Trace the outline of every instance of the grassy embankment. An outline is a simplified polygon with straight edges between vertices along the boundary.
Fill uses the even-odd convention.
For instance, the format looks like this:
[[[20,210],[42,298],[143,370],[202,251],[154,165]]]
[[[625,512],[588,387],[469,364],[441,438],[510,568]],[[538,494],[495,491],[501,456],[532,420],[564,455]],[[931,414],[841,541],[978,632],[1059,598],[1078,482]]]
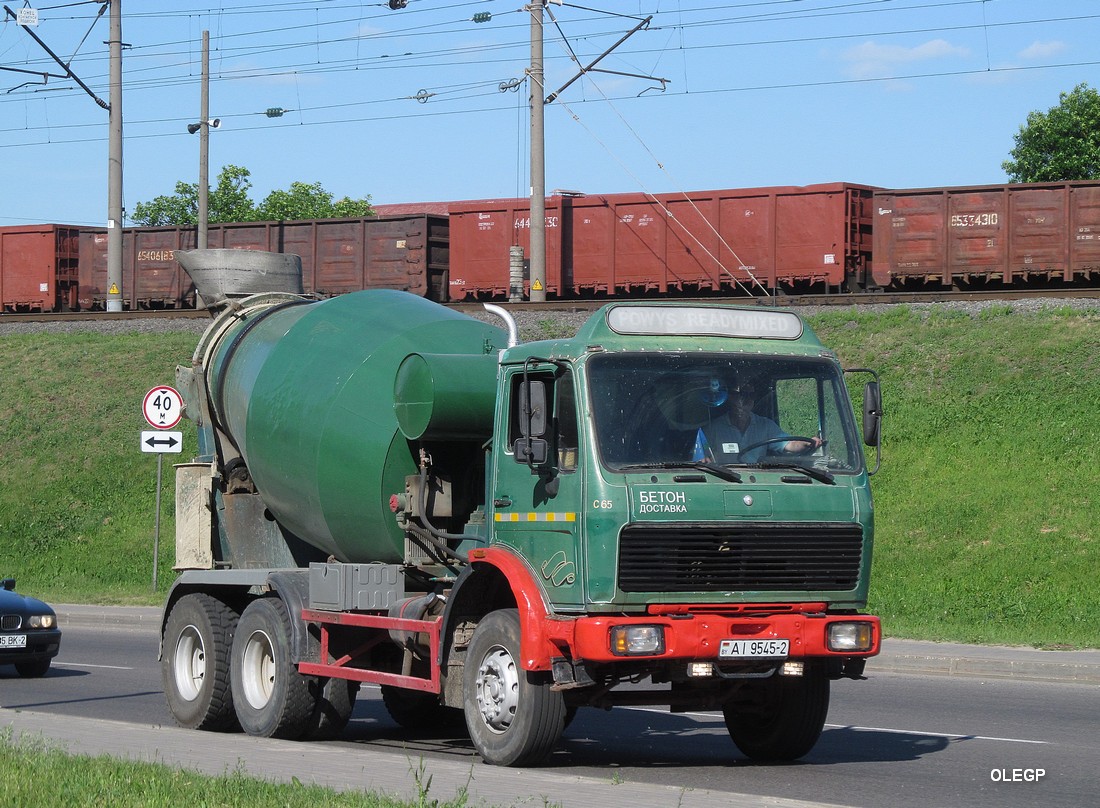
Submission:
[[[67,755],[62,748],[43,742],[13,741],[8,730],[0,733],[0,804],[25,808],[57,808],[61,806],[79,806],[83,808],[147,808],[151,806],[193,806],[217,808],[232,806],[276,806],[290,808],[464,808],[469,802],[464,791],[449,800],[429,796],[431,780],[422,767],[409,773],[416,786],[417,798],[410,801],[373,792],[357,791],[338,792],[332,789],[297,782],[275,783],[249,777],[239,769],[214,778],[172,766],[121,760],[105,756]]]
[[[927,315],[899,307],[885,314],[862,314],[847,310],[814,317],[813,326],[848,366],[871,366],[882,373],[886,412],[883,471],[874,478],[877,526],[870,609],[883,617],[888,636],[1061,647],[1100,647],[1100,581],[1094,573],[1100,564],[1098,485],[1100,481],[1100,312],[1076,313],[1060,309],[1029,315],[993,307],[975,319],[959,312]],[[109,336],[84,332],[71,334],[3,335],[0,343],[0,574],[17,576],[20,589],[54,602],[159,603],[172,577],[173,495],[170,454],[165,461],[159,587],[152,593],[152,557],[156,460],[138,449],[142,395],[154,384],[172,383],[175,363],[188,359],[197,339],[193,334]],[[188,450],[196,445],[192,425],[182,423]]]

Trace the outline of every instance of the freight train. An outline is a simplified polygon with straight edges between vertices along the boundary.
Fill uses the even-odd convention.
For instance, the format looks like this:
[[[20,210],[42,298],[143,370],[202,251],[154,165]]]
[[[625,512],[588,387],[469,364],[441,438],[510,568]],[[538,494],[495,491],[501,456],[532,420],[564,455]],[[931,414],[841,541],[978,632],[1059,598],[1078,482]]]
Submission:
[[[688,192],[679,194],[556,194],[546,199],[546,294],[551,299],[693,295],[759,295],[771,292],[840,292],[878,289],[1008,287],[1094,282],[1100,274],[1100,182],[1073,182],[893,190],[851,183]],[[207,246],[296,253],[302,257],[305,290],[321,298],[371,288],[399,289],[439,302],[506,299],[513,291],[508,253],[513,245],[528,250],[531,225],[528,200],[509,199],[378,206],[376,218],[211,224]],[[0,299],[4,311],[104,309],[108,293],[105,230],[55,225],[0,227]],[[122,294],[126,309],[187,308],[195,306],[194,287],[175,261],[175,251],[196,247],[195,227],[143,227],[124,230]]]

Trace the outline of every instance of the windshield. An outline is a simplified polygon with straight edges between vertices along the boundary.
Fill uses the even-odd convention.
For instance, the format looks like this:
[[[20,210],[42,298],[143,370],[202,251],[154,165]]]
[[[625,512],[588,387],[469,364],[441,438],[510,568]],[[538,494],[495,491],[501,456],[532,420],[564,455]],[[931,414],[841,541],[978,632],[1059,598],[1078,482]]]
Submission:
[[[755,356],[695,353],[657,354],[628,353],[593,356],[589,365],[593,417],[602,463],[613,470],[640,469],[680,464],[706,463],[724,466],[794,466],[852,473],[862,468],[863,454],[852,423],[847,392],[840,369],[832,362],[817,358]]]

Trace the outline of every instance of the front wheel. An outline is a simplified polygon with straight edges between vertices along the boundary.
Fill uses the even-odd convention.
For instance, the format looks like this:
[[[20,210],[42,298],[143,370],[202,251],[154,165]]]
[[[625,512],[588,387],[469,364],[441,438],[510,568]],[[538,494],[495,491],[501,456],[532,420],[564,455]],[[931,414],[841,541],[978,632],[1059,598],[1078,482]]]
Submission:
[[[232,647],[231,681],[235,711],[242,727],[249,735],[296,740],[314,728],[311,721],[316,703],[316,694],[310,690],[311,679],[299,673],[292,658],[290,614],[281,599],[268,597],[252,601],[245,609],[238,624]]]
[[[741,699],[735,704],[727,705],[723,711],[728,732],[738,749],[751,759],[763,761],[788,761],[797,759],[808,753],[816,743],[823,729],[828,711],[830,684],[824,673],[807,665],[803,677],[774,676],[762,681],[749,692],[751,703]]]
[[[474,746],[486,763],[505,766],[527,766],[536,764],[548,755],[560,738],[565,724],[566,708],[561,693],[552,691],[550,679],[543,674],[523,670],[520,664],[520,624],[517,610],[509,609],[490,613],[478,624],[467,651],[463,681],[466,721]]]
[[[35,661],[15,663],[15,667],[19,675],[24,678],[40,678],[45,676],[49,671],[51,664],[51,659],[44,659]]]

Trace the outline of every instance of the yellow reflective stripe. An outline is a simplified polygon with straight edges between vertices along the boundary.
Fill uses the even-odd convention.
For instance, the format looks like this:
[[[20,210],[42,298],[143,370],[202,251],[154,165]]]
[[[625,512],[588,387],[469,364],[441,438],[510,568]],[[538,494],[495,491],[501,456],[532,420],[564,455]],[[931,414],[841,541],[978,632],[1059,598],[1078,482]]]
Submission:
[[[531,522],[575,522],[577,517],[576,512],[548,512],[506,513],[496,512],[493,519],[497,522],[518,522],[522,521]]]

